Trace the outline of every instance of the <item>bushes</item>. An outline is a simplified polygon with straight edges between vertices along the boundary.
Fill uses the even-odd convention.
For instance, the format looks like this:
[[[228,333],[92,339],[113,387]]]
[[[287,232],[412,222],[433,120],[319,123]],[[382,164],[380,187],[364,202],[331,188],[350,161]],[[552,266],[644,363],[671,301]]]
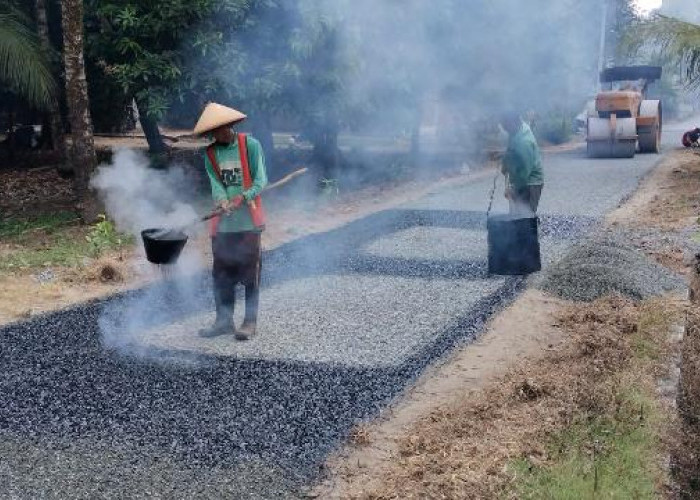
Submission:
[[[533,131],[540,142],[544,142],[552,144],[561,144],[570,140],[574,132],[573,128],[574,114],[567,112],[554,111],[547,113],[542,119],[536,119],[533,123]]]

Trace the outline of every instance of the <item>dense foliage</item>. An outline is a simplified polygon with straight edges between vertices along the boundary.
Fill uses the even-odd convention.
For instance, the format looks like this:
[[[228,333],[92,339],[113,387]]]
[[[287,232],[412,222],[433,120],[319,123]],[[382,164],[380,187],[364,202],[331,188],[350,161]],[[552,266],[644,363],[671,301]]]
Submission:
[[[631,31],[628,41],[628,46],[639,52],[659,52],[668,59],[671,64],[682,67],[686,82],[689,88],[693,90],[700,90],[700,25],[693,24],[665,16],[658,15],[650,19],[639,22]]]
[[[432,2],[417,0],[143,0],[85,0],[86,59],[92,109],[97,130],[119,130],[130,117],[134,101],[151,145],[159,148],[157,123],[189,129],[206,102],[214,100],[233,105],[249,114],[249,124],[268,152],[273,148],[272,131],[282,128],[297,132],[313,144],[314,160],[332,170],[343,161],[337,141],[341,132],[410,139],[413,154],[419,153],[426,130],[437,147],[472,149],[475,132],[505,110],[574,116],[595,91],[603,0],[589,2],[533,0],[524,7],[519,0],[436,0]],[[625,0],[618,0],[616,22],[626,24],[632,14]]]
[[[24,99],[32,105],[38,107],[44,107],[54,98],[55,90],[55,83],[49,61],[49,55],[44,50],[35,32],[31,18],[10,0],[0,0],[0,84]]]

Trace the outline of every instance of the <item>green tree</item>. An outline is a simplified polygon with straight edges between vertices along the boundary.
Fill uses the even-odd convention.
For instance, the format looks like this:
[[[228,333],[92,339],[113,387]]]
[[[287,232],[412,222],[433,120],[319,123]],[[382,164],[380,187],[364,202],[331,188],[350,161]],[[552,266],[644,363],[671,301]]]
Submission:
[[[626,39],[626,49],[631,49],[638,53],[643,52],[657,52],[684,68],[686,83],[690,90],[700,90],[700,25],[690,23],[661,15],[657,15],[647,20],[643,20],[631,28]]]
[[[134,99],[138,108],[140,121],[152,152],[161,153],[166,149],[158,127],[174,99],[180,98],[183,93],[202,87],[211,77],[191,71],[197,58],[207,58],[213,46],[221,45],[223,35],[216,25],[226,21],[233,30],[250,7],[251,0],[143,0],[138,2],[125,0],[86,0],[91,14],[89,21],[91,28],[89,34],[90,56],[109,78],[118,83],[129,100]]]
[[[8,0],[0,0],[0,81],[16,94],[26,100],[30,104],[39,108],[46,108],[54,98],[55,92],[55,82],[47,56],[38,37],[33,29],[31,20],[13,3]]]
[[[289,97],[289,92],[299,76],[299,67],[293,56],[291,42],[294,31],[300,26],[296,2],[268,0],[264,2],[253,2],[244,14],[230,18],[219,14],[207,20],[208,35],[215,34],[214,41],[206,45],[206,57],[191,54],[187,68],[187,84],[182,86],[182,91],[173,104],[173,114],[170,118],[186,118],[186,123],[192,123],[197,117],[191,112],[198,113],[207,100],[215,100],[231,104],[250,115],[247,124],[262,144],[265,152],[273,153],[272,117],[293,113],[293,107]],[[272,154],[268,154],[269,167],[274,170]]]
[[[298,66],[298,76],[290,92],[290,100],[301,123],[303,132],[313,145],[313,162],[319,167],[322,176],[329,179],[337,178],[342,160],[338,139],[339,133],[357,123],[360,117],[365,97],[353,92],[352,84],[359,67],[358,41],[347,36],[344,27],[347,23],[345,2],[335,11],[326,10],[315,2],[300,0],[301,27],[296,30],[291,40],[292,55]]]

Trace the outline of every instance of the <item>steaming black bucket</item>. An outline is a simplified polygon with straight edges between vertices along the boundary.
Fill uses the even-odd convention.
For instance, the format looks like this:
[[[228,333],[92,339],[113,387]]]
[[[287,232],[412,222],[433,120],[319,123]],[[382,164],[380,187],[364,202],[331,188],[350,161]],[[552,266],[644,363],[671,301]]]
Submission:
[[[188,239],[187,235],[179,231],[159,229],[146,229],[141,232],[142,239],[144,244],[147,260],[154,264],[171,264],[176,262]]]
[[[538,233],[538,217],[520,218],[514,218],[509,215],[490,216],[487,220],[488,240],[488,268],[489,274],[500,275],[524,275],[536,272],[541,270],[541,260]]]

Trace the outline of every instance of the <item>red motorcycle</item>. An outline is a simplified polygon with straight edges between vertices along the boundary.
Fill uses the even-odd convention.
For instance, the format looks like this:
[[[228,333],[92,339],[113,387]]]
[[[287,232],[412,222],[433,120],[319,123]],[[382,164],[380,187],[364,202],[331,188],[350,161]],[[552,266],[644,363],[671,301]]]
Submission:
[[[692,130],[687,132],[683,136],[682,141],[683,145],[687,148],[700,148],[700,128],[696,128]]]

